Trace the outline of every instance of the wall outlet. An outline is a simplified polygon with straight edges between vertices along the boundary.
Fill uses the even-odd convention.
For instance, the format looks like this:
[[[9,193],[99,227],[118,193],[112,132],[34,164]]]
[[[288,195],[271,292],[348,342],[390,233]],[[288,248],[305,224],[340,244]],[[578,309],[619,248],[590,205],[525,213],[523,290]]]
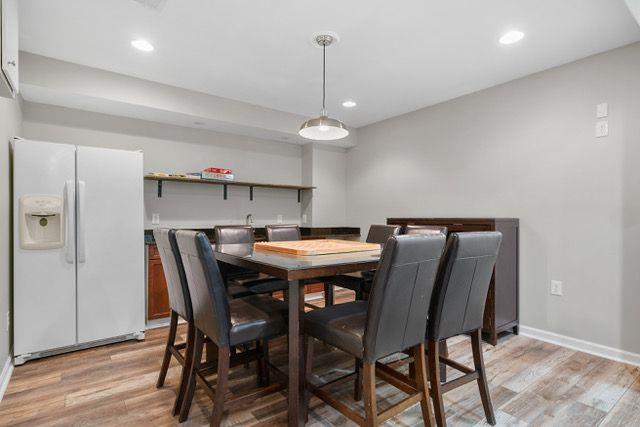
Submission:
[[[608,136],[609,132],[608,124],[608,120],[604,120],[596,122],[595,129],[595,135],[597,138],[606,137]]]
[[[608,103],[604,102],[605,103],[601,103],[597,104],[596,109],[596,118],[604,118],[608,116]]]
[[[277,215],[277,220],[275,221],[279,224],[283,223],[283,215]]]
[[[553,295],[557,296],[561,296],[563,295],[562,282],[557,280],[551,280],[550,290],[550,294]]]
[[[307,216],[308,215],[304,214],[302,216],[302,223],[305,224],[307,223]]]
[[[153,213],[152,216],[152,225],[159,225],[160,223],[160,215],[157,213]]]

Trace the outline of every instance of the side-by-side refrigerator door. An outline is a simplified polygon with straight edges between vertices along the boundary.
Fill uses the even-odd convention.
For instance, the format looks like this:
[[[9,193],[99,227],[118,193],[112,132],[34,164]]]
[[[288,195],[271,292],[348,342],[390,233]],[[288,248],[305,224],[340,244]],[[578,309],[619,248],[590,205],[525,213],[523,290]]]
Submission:
[[[19,356],[74,345],[76,341],[76,290],[74,209],[75,201],[75,146],[71,145],[40,142],[17,139],[13,143],[13,192],[14,286],[13,290],[14,330],[14,355]]]
[[[77,299],[78,327],[78,342],[83,343],[126,335],[144,330],[144,252],[143,209],[143,162],[142,153],[136,152],[77,146],[78,207],[77,216],[78,294]]]

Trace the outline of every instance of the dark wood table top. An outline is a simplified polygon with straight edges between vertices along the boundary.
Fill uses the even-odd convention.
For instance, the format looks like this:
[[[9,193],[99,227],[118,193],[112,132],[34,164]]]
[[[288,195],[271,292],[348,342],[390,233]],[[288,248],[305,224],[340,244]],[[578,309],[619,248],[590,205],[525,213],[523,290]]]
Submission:
[[[372,270],[376,269],[380,256],[380,250],[323,255],[301,256],[262,250],[254,250],[253,244],[228,244],[224,245],[213,245],[214,253],[217,260],[229,264],[268,274],[288,281],[337,275],[352,272]]]

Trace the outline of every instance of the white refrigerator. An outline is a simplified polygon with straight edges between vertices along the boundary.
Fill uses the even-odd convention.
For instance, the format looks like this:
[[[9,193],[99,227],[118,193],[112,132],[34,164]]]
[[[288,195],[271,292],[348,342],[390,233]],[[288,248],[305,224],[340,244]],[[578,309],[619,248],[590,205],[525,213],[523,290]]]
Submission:
[[[144,338],[145,317],[143,210],[143,154],[139,152],[89,147],[27,140],[16,137],[13,141],[13,258],[14,364],[22,364],[27,360],[121,340]]]

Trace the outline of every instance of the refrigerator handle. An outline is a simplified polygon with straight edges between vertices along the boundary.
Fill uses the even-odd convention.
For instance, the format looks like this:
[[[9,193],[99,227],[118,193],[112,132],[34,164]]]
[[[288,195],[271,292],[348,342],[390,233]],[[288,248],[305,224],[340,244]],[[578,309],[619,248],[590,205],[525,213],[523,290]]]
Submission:
[[[74,195],[75,191],[75,184],[73,180],[67,180],[65,183],[65,193],[64,206],[66,218],[65,228],[66,250],[66,262],[73,264],[75,261],[75,241],[73,238],[74,234],[75,216],[75,199]]]
[[[85,211],[85,181],[78,181],[78,200],[77,223],[77,254],[78,262],[82,263],[86,262],[85,243],[85,217],[84,219]]]

